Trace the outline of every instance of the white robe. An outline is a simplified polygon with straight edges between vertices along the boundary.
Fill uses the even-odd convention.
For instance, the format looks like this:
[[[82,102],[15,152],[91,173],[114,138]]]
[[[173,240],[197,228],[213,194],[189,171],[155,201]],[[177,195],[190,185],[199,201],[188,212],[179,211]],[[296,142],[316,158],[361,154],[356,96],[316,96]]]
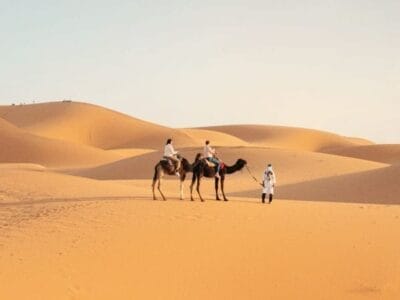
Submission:
[[[262,180],[262,181],[264,185],[263,190],[262,192],[266,194],[274,194],[274,186],[276,183],[276,179],[275,174],[272,170],[266,169],[268,170],[265,170]],[[268,172],[272,172],[272,174],[268,175]]]

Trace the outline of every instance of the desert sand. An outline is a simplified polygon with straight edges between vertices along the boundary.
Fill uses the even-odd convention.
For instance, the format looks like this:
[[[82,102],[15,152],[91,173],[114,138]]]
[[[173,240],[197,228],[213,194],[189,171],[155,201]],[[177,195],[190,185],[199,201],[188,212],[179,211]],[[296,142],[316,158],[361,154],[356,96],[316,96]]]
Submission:
[[[400,292],[400,144],[380,145],[359,137],[347,137],[317,130],[267,125],[232,125],[198,128],[170,128],[145,121],[95,105],[76,102],[52,102],[30,105],[0,106],[0,137],[3,142],[0,153],[0,299],[399,299]],[[168,137],[174,138],[176,148],[191,162],[202,147],[205,139],[210,139],[227,166],[233,164],[239,158],[246,159],[251,173],[260,178],[267,163],[273,163],[277,177],[276,197],[271,205],[262,205],[259,199],[260,187],[251,177],[246,169],[228,176],[226,183],[227,202],[214,201],[213,180],[203,180],[202,189],[206,202],[189,201],[190,173],[185,183],[185,200],[179,200],[179,180],[175,177],[166,177],[161,185],[169,201],[153,201],[150,187],[155,165],[162,155],[160,151]]]

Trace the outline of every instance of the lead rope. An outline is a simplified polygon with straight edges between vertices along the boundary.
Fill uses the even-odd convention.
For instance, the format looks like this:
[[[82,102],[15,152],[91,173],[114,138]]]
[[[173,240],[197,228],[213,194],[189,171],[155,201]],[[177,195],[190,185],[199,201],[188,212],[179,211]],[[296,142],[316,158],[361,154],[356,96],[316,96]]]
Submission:
[[[253,180],[262,186],[263,186],[263,184],[257,180],[257,179],[251,172],[248,166],[246,164],[246,168],[249,174],[253,179]]]

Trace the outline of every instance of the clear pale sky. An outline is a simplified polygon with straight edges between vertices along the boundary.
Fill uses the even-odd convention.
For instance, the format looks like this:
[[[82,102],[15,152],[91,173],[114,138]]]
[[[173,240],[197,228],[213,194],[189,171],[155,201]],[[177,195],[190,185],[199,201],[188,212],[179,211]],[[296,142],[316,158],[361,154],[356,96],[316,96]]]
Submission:
[[[0,0],[0,104],[65,99],[73,99],[99,104],[150,121],[174,127],[185,127],[220,124],[271,124],[297,126],[326,130],[346,135],[365,137],[377,142],[400,143],[400,0],[301,1],[297,0],[267,1],[136,1],[132,0],[98,1],[80,0],[36,1]]]

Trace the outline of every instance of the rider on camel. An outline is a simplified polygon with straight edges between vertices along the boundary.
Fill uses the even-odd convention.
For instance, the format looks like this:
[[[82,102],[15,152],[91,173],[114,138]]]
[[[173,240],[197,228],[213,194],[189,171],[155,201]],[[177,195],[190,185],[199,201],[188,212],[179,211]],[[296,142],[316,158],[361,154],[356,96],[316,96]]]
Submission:
[[[176,163],[176,175],[179,176],[180,176],[179,171],[181,163],[180,159],[177,156],[178,152],[174,150],[174,148],[172,144],[172,138],[168,139],[164,148],[164,158],[168,159],[172,161],[174,166],[175,166]]]
[[[219,173],[221,166],[220,160],[216,157],[216,150],[211,147],[210,145],[210,141],[207,140],[205,143],[204,152],[204,157],[210,162],[216,165],[217,166],[217,170],[215,175],[216,179],[220,177]]]

